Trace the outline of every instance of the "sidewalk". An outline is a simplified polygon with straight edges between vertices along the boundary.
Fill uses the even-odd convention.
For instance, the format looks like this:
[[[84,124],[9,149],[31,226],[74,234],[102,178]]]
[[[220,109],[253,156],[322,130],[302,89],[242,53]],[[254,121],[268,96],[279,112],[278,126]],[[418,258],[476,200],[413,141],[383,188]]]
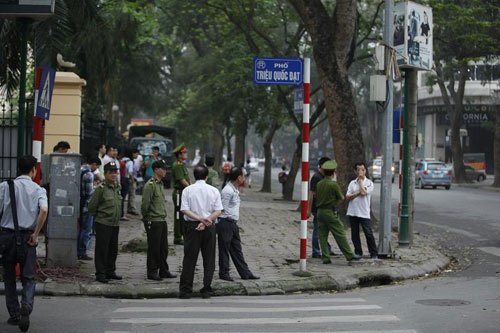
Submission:
[[[312,222],[309,226],[307,269],[314,275],[310,277],[298,277],[292,274],[298,271],[300,223],[300,213],[296,211],[299,203],[282,201],[279,194],[261,193],[254,189],[246,189],[242,199],[240,224],[244,255],[253,273],[261,277],[261,280],[241,280],[233,266],[230,272],[235,281],[229,282],[218,279],[218,269],[217,264],[212,286],[216,295],[268,295],[314,291],[338,291],[366,286],[379,285],[426,275],[439,271],[449,264],[449,259],[434,249],[434,244],[428,239],[415,234],[415,245],[409,249],[396,249],[396,259],[379,260],[363,259],[349,265],[343,256],[332,257],[332,265],[323,265],[321,259],[311,259],[311,246]],[[124,280],[103,284],[94,281],[94,261],[81,261],[77,279],[69,274],[63,277],[50,276],[50,270],[45,270],[49,277],[38,290],[41,294],[59,296],[99,296],[119,298],[151,298],[178,297],[179,277],[158,282],[146,280],[145,232],[141,221],[137,217],[121,224],[119,253],[117,261],[117,273],[123,276]],[[171,271],[179,276],[182,268],[183,246],[173,244],[173,229],[171,192],[167,190],[169,239],[170,243],[168,261]],[[201,288],[202,273],[201,256],[200,254],[195,277],[194,292]],[[337,254],[340,252],[331,235],[329,240]],[[393,234],[393,247],[397,246],[396,234]],[[124,252],[126,248],[133,248],[136,252]],[[92,249],[88,255],[94,256]],[[363,249],[368,249],[363,242]]]

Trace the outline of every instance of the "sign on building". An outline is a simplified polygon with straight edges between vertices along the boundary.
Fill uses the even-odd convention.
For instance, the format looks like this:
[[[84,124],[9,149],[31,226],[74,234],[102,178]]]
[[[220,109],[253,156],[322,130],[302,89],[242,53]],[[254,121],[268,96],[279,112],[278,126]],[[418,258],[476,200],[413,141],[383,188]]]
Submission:
[[[431,70],[433,63],[433,23],[432,8],[425,6],[406,0],[395,5],[394,16],[394,46],[398,63],[401,68],[414,68],[422,70]]]
[[[254,82],[255,84],[270,85],[303,85],[303,59],[299,58],[275,58],[253,57],[253,68]]]
[[[37,19],[42,19],[50,16],[54,14],[55,0],[0,0],[0,17],[27,17]]]

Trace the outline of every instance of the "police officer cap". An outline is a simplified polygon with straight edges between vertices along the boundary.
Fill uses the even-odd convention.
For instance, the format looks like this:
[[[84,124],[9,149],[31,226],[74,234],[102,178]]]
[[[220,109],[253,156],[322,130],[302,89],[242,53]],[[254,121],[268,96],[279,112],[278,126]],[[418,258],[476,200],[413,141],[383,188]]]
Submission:
[[[167,167],[165,161],[160,159],[160,160],[155,161],[152,165],[152,169],[155,170],[155,169],[160,168],[166,169]]]
[[[335,170],[337,167],[337,163],[335,161],[331,160],[324,162],[323,165],[321,167],[322,169],[327,170]]]
[[[186,151],[186,148],[183,142],[182,144],[181,144],[174,149],[173,152],[174,154],[178,154],[177,153]]]
[[[104,172],[111,171],[117,171],[118,169],[117,165],[116,163],[112,161],[112,162],[107,163],[104,167]]]

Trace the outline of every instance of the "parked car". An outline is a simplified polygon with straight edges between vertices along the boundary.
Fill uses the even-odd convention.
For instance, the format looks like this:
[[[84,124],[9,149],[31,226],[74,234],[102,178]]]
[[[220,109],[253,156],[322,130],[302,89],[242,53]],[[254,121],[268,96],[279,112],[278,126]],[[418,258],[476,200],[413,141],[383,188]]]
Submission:
[[[477,170],[472,167],[468,165],[466,165],[464,166],[465,170],[466,180],[471,181],[475,180],[479,182],[483,181],[486,179],[486,175],[484,170]]]
[[[380,158],[378,158],[373,160],[371,165],[368,168],[368,177],[374,182],[377,180],[381,181],[382,175],[383,160]],[[394,183],[394,170],[395,170],[394,166],[391,166],[392,179],[392,183]]]
[[[415,185],[422,189],[426,186],[431,186],[435,189],[438,186],[443,186],[448,191],[451,187],[451,171],[447,167],[445,163],[439,161],[431,160],[424,160],[416,163],[415,180]]]

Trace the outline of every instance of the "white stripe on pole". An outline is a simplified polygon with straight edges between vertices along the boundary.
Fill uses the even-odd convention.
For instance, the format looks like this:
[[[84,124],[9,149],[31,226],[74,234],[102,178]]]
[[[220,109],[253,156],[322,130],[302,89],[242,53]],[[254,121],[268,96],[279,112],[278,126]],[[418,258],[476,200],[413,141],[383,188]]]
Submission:
[[[307,104],[303,104],[303,123],[309,123],[310,121],[310,104],[306,103]]]
[[[302,181],[301,186],[301,196],[303,200],[308,200],[308,182],[306,181]]]
[[[310,58],[306,58],[308,57],[304,58],[304,83],[310,83]]]
[[[307,220],[302,220],[301,223],[301,237],[302,239],[306,239],[307,237]]]
[[[309,143],[302,143],[302,162],[308,162],[309,152]],[[303,198],[302,198],[303,200],[305,199]]]
[[[299,268],[300,271],[305,272],[306,270],[306,259],[300,259]]]
[[[43,142],[39,141],[34,140],[33,143],[32,154],[37,160],[39,162],[41,161],[42,143]]]

